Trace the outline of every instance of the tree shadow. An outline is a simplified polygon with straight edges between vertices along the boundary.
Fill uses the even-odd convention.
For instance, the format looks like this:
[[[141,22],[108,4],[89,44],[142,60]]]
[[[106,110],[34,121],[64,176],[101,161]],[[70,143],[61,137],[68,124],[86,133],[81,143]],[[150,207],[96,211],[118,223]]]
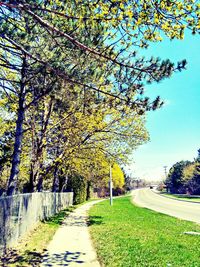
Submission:
[[[101,216],[89,216],[89,219],[87,215],[85,216],[75,216],[73,215],[70,219],[70,215],[67,219],[67,220],[62,223],[62,225],[69,226],[83,227],[87,227],[92,225],[94,224],[98,225],[103,224],[103,221]]]
[[[48,254],[50,253],[46,250],[42,250],[44,251],[41,253],[34,251],[28,251],[28,250],[23,253],[23,255],[19,255],[18,251],[13,249],[8,251],[5,255],[0,258],[0,266],[3,267],[15,266],[18,267],[37,267],[41,266],[44,267],[63,266],[69,266],[72,262],[77,264],[81,264],[85,262],[79,258],[81,255],[85,255],[85,253],[79,252],[72,252],[66,251],[62,253],[58,253]]]
[[[87,222],[88,227],[89,226],[94,225],[106,224],[103,222],[103,220],[102,216],[90,216]]]
[[[21,256],[19,253],[16,249],[7,249],[7,251],[0,259],[0,266],[3,267],[15,266],[17,267],[24,266],[22,267],[29,266],[34,266],[32,267],[40,266],[40,264],[42,261],[42,253],[39,253],[35,251],[28,251],[30,250],[25,251]]]
[[[85,255],[85,253],[79,252],[72,252],[66,251],[63,253],[58,253],[50,254],[50,256],[47,252],[43,257],[41,266],[44,267],[53,267],[56,263],[56,266],[69,266],[70,264],[71,263],[82,264],[85,262],[79,258],[81,255]]]
[[[63,221],[62,225],[67,226],[85,227],[89,226],[88,225],[87,220],[88,220],[88,216],[80,215],[77,216],[73,214],[72,215],[66,218],[67,219]]]
[[[0,265],[1,267],[5,267],[14,266],[19,267],[24,266],[22,267],[34,266],[32,267],[40,266],[40,265],[42,261],[43,253],[38,253],[40,252],[26,250],[24,253],[20,254],[19,253],[16,249],[7,249],[7,251],[0,259]]]
[[[52,225],[62,225],[64,223],[64,219],[66,218],[70,218],[67,216],[76,208],[72,206],[72,207],[67,208],[61,211],[57,214],[53,216],[48,219],[43,220],[44,223]]]

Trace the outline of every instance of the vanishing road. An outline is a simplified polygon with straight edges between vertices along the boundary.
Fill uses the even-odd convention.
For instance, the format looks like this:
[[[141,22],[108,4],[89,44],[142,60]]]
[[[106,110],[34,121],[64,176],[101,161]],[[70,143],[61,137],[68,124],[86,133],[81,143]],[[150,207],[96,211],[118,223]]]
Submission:
[[[140,189],[133,191],[133,201],[140,206],[144,207],[163,213],[179,218],[195,222],[200,223],[200,203],[194,203],[186,202],[168,198],[160,195],[156,193],[149,189]]]

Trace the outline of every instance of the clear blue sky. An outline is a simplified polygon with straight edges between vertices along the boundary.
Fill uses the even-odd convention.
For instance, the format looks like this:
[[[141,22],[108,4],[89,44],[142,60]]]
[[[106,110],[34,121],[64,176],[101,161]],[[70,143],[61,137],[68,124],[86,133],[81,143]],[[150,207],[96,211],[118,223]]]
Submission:
[[[129,167],[129,170],[133,176],[144,178],[150,180],[158,180],[164,178],[164,170],[163,166],[168,166],[168,170],[175,162],[182,160],[193,160],[197,155],[197,151],[200,146],[200,36],[192,36],[189,32],[183,41],[174,41],[166,40],[160,43],[153,43],[144,55],[157,56],[163,59],[169,59],[175,62],[185,59],[188,61],[187,70],[175,74],[169,79],[164,80],[157,84],[155,83],[147,87],[146,95],[153,97],[159,95],[165,100],[166,104],[162,109],[149,113],[147,117],[147,128],[150,134],[151,141],[137,149],[132,156],[132,162]]]

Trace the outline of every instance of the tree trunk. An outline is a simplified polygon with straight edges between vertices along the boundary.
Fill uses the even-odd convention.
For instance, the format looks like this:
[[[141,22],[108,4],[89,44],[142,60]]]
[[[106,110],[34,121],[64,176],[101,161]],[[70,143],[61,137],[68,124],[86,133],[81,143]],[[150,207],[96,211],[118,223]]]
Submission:
[[[30,182],[31,192],[41,192],[42,190],[43,180],[43,176],[41,172],[41,171],[43,168],[43,157],[42,153],[43,151],[39,149],[39,152],[37,149],[34,155],[34,159],[32,159],[31,166],[30,178]]]
[[[33,111],[33,115],[31,127],[32,127],[32,154],[31,159],[30,183],[31,192],[37,192],[39,187],[41,192],[42,182],[40,185],[38,184],[40,179],[40,173],[43,161],[43,156],[42,158],[43,150],[41,146],[40,148],[40,140],[37,135],[38,135],[38,132],[36,132],[36,127],[35,122],[36,124],[36,118],[35,113],[37,112],[37,108],[35,106],[35,109]]]
[[[91,197],[91,181],[87,181],[87,185],[86,194],[86,200],[89,200]]]
[[[59,172],[57,164],[55,167],[54,173],[54,177],[52,187],[52,192],[58,192],[59,190]]]
[[[43,179],[45,176],[43,172],[44,166],[44,155],[46,147],[45,142],[46,144],[46,133],[49,122],[50,117],[53,109],[53,99],[51,98],[45,98],[41,103],[34,106],[34,109],[33,114],[35,114],[40,110],[42,115],[38,116],[39,120],[40,130],[35,131],[37,126],[36,123],[36,116],[34,115],[32,123],[32,152],[31,167],[30,178],[31,188],[32,192],[37,192],[35,191],[41,192],[43,188]]]
[[[7,195],[9,196],[14,194],[17,186],[17,182],[18,178],[20,161],[23,132],[23,127],[25,111],[24,107],[25,99],[25,94],[26,74],[27,63],[26,60],[26,56],[24,56],[23,59],[21,71],[20,91],[18,97],[19,97],[18,106],[17,118],[16,125],[15,140],[14,145],[14,149],[12,158],[12,162],[11,171],[8,183],[7,191]]]
[[[7,194],[9,196],[14,194],[16,189],[19,171],[20,159],[21,154],[21,150],[23,134],[23,127],[24,115],[25,111],[23,107],[24,102],[24,98],[20,98],[19,105],[19,107],[17,115],[16,130],[15,137],[14,150],[12,160],[12,164],[11,171],[8,183]]]
[[[42,173],[39,173],[37,180],[37,192],[42,192],[43,190],[43,177]]]

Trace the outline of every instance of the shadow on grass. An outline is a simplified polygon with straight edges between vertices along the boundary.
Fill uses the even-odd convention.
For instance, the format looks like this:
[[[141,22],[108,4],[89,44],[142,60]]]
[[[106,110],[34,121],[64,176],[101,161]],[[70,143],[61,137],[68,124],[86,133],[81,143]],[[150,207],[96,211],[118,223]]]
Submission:
[[[63,210],[54,216],[50,218],[43,221],[43,223],[53,225],[61,225],[63,222],[64,218],[70,214],[70,213],[77,207],[73,206],[71,207],[70,207],[66,209]]]
[[[36,266],[40,266],[40,264],[42,261],[42,253],[39,253],[35,251],[31,251],[27,250],[22,254],[18,254],[20,253],[16,250],[14,249],[9,249],[0,259],[0,266],[2,267],[17,266],[15,267],[21,266],[25,267],[26,266],[31,266],[35,267]]]
[[[39,253],[35,251],[25,251],[23,255],[19,255],[17,251],[15,250],[10,250],[5,256],[1,258],[1,267],[14,267],[12,266],[19,267],[30,267],[28,266],[37,267],[41,266],[44,267],[52,267],[56,265],[57,266],[69,266],[70,263],[82,264],[84,261],[79,259],[81,255],[84,255],[84,253],[78,252],[72,252],[66,251],[62,253],[59,253],[49,254],[47,250],[43,250],[43,252]]]
[[[90,216],[88,222],[88,226],[95,225],[99,225],[104,224],[102,216]]]

